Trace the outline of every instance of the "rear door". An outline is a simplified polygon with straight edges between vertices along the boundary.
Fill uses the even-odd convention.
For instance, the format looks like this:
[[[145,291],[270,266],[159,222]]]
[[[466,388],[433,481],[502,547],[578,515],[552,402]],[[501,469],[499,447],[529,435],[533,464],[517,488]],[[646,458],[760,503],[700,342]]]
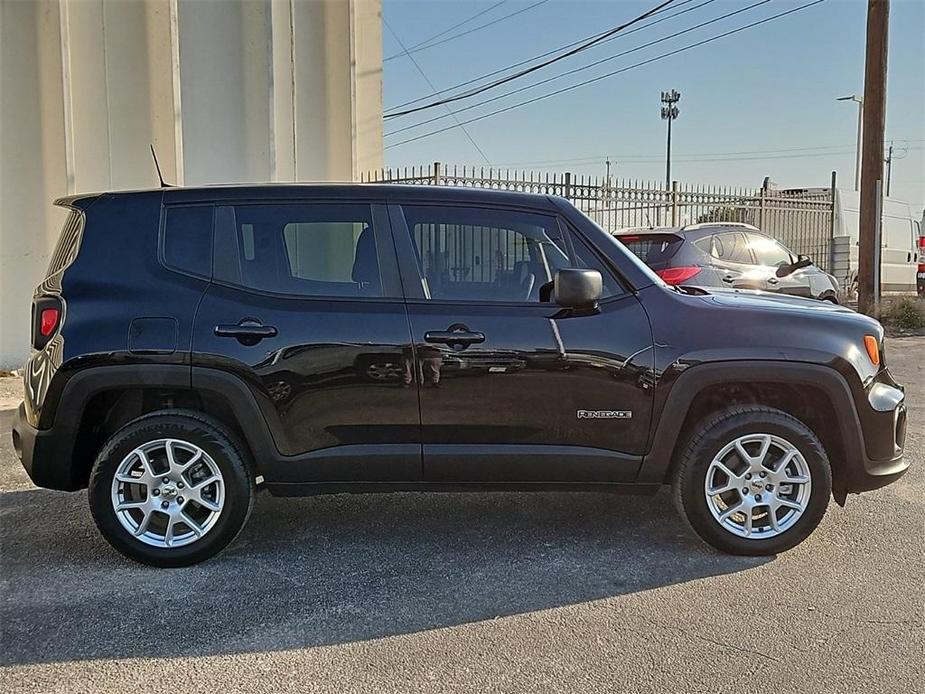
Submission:
[[[917,254],[915,229],[911,217],[885,213],[882,218],[881,259],[881,291],[910,291],[914,288],[916,265],[914,258]],[[888,206],[901,210],[903,206],[894,204]]]
[[[414,347],[414,379],[420,386],[421,413],[425,479],[436,482],[618,482],[634,480],[646,442],[651,408],[653,354],[648,319],[635,297],[624,289],[592,250],[577,235],[572,238],[554,215],[508,208],[413,204],[390,209],[408,302]],[[564,311],[550,302],[554,271],[566,266],[591,267],[603,272],[605,292],[599,311],[579,315]]]
[[[284,462],[271,470],[275,482],[416,480],[421,478],[418,394],[403,376],[410,367],[411,350],[409,324],[403,301],[385,207],[361,203],[291,201],[227,205],[216,209],[214,276],[198,311],[193,342],[194,366],[212,367],[240,377],[254,392]]]
[[[757,266],[754,256],[748,246],[745,235],[738,231],[731,231],[713,234],[710,253],[714,261],[714,266],[718,271],[723,286],[736,289],[763,290],[767,289],[767,274],[761,267]]]

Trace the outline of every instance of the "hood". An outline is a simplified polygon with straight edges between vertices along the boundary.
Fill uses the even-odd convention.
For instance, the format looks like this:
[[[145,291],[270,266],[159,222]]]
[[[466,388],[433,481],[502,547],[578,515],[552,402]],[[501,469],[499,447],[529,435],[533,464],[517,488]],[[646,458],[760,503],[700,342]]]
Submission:
[[[758,291],[717,288],[710,288],[701,300],[723,307],[792,312],[796,312],[806,316],[828,317],[866,323],[880,331],[880,324],[873,319],[849,308],[824,301]]]

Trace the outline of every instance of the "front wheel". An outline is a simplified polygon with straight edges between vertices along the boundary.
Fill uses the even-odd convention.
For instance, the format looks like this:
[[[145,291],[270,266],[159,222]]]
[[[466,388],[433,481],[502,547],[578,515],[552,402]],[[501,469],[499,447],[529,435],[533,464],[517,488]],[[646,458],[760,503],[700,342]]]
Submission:
[[[691,438],[674,471],[673,487],[677,506],[691,527],[704,541],[724,552],[743,555],[770,555],[790,549],[804,540],[820,522],[826,510],[831,492],[831,469],[823,447],[812,431],[797,419],[779,410],[758,406],[737,406],[711,416]]]
[[[241,445],[219,423],[197,412],[185,411],[165,411],[142,416],[130,422],[111,437],[97,458],[90,478],[89,499],[92,515],[104,538],[116,549],[129,558],[152,566],[175,567],[193,564],[213,556],[231,542],[244,525],[253,504],[254,481]]]

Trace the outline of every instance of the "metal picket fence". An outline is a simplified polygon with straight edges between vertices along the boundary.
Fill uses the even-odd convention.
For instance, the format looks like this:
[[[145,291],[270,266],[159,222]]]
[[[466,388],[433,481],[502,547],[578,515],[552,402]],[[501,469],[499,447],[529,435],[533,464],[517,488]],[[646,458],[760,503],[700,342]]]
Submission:
[[[673,182],[668,190],[663,183],[549,172],[500,170],[482,167],[448,166],[438,162],[431,165],[377,170],[362,176],[363,182],[376,182],[471,187],[518,191],[563,196],[608,231],[709,222],[743,222],[753,225],[782,242],[795,253],[810,255],[819,266],[828,271],[832,265],[834,217],[834,176],[831,188],[818,192],[716,186]]]

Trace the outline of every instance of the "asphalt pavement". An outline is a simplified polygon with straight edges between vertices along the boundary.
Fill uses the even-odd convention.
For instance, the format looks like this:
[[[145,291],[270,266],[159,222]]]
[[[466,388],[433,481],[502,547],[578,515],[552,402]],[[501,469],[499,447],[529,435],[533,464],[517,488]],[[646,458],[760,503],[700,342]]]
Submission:
[[[210,562],[186,569],[155,570],[124,560],[99,537],[88,511],[85,491],[71,494],[35,489],[15,458],[8,434],[13,409],[22,395],[18,379],[0,380],[0,692],[596,692],[914,692],[925,687],[925,338],[890,338],[886,354],[896,377],[908,387],[910,472],[894,486],[849,499],[845,509],[832,503],[819,529],[798,548],[772,558],[737,558],[717,554],[686,533],[665,491],[653,497],[555,493],[342,495],[282,500],[261,493],[247,527],[235,543]]]

